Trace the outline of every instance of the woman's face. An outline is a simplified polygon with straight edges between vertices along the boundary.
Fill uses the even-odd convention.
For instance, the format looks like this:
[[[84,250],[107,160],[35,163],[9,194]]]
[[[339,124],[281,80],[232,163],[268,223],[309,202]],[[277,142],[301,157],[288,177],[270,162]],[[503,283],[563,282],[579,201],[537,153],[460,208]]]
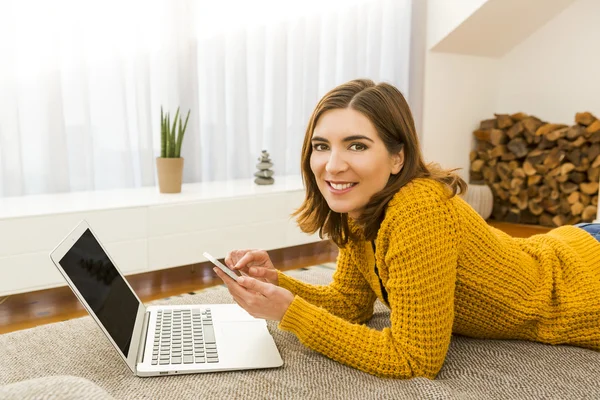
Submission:
[[[386,187],[390,174],[397,174],[401,170],[404,160],[403,151],[394,155],[390,155],[374,126],[367,117],[355,110],[347,108],[330,110],[321,115],[312,135],[312,150],[310,165],[319,189],[331,210],[340,213],[347,213],[353,219],[359,217],[372,196]]]

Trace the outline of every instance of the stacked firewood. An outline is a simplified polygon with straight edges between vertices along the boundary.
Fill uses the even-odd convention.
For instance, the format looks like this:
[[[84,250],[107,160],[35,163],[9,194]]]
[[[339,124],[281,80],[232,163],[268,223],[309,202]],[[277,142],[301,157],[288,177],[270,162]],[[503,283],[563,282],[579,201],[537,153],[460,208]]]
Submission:
[[[474,132],[475,148],[470,155],[470,183],[484,183],[491,187],[494,197],[494,207],[492,217],[497,220],[519,223],[537,224],[547,226],[559,226],[594,220],[597,212],[600,175],[600,120],[588,112],[576,113],[574,126],[543,122],[539,118],[521,113],[511,115],[495,114],[495,118],[482,121],[479,129]]]

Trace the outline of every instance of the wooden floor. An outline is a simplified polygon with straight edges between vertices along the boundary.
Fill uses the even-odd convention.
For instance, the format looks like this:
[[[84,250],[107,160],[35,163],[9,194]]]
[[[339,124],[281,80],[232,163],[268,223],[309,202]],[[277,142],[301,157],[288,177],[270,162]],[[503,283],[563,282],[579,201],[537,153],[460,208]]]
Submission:
[[[79,317],[87,314],[69,287],[55,288],[0,298],[0,334]],[[212,264],[208,263],[197,264],[129,276],[126,278],[143,302],[195,291],[222,283],[212,270]],[[337,255],[337,248],[331,243],[325,241],[317,243],[304,245],[269,252],[274,264],[283,271],[334,261]],[[515,237],[528,237],[535,234],[547,232],[549,228],[527,225],[520,225],[501,222],[488,221],[489,224]]]
[[[0,299],[0,334],[79,317],[87,315],[87,313],[70,289],[67,286],[14,295]],[[208,262],[135,275],[127,276],[128,281],[142,301],[146,302],[171,296],[195,291],[223,283],[212,271],[213,265]],[[287,270],[305,267],[335,261],[337,254],[337,248],[330,242],[321,242],[271,251],[269,253],[274,264],[281,270]]]

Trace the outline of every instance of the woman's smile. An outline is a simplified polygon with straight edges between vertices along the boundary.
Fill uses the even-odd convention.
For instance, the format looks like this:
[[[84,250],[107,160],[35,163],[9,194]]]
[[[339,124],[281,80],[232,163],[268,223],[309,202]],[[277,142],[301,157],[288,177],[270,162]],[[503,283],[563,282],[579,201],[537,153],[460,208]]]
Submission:
[[[330,192],[336,195],[340,195],[345,194],[351,191],[358,183],[352,182],[327,181],[326,182],[327,184]]]

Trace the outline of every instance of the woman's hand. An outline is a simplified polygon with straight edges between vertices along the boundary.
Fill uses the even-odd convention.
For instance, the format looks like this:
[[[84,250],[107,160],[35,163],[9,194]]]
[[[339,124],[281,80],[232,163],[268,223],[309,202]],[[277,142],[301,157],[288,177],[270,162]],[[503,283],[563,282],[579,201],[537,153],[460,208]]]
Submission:
[[[215,272],[224,282],[235,301],[251,315],[256,318],[261,318],[269,320],[281,321],[281,320],[294,299],[294,295],[289,290],[282,288],[270,283],[261,281],[250,277],[239,277],[237,283],[223,272],[217,268],[212,268]]]
[[[231,270],[238,270],[258,280],[276,285],[278,285],[278,276],[276,268],[273,265],[267,252],[263,250],[233,250],[226,255],[225,263]]]

